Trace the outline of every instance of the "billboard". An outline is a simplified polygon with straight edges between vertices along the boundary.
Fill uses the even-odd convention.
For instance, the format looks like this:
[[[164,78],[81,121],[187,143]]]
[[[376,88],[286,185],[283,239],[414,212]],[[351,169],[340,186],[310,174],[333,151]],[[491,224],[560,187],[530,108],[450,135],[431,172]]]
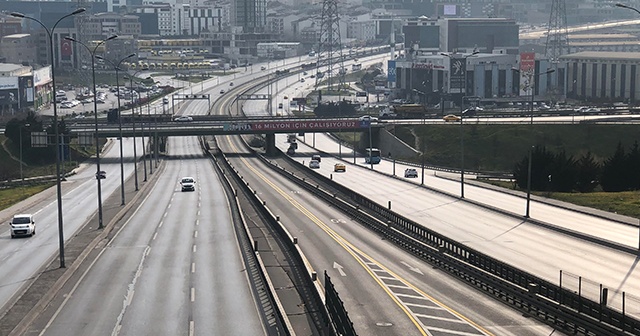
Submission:
[[[51,73],[51,66],[47,66],[36,70],[33,70],[33,76],[34,86],[38,87],[49,83],[52,82]]]
[[[534,85],[535,57],[535,52],[524,52],[520,54],[520,64],[519,68],[520,74],[520,91],[519,95],[531,95],[531,89]]]
[[[353,120],[312,120],[304,121],[300,120],[296,121],[272,121],[247,123],[226,123],[222,126],[224,131],[278,131],[289,131],[312,130],[339,129],[356,129],[368,127],[368,122],[365,126],[360,120],[355,119]]]
[[[63,60],[71,60],[72,50],[72,48],[71,41],[62,38],[61,43],[61,48],[60,53],[62,61]]]
[[[466,60],[466,59],[462,58],[450,58],[450,70],[449,68],[450,75],[450,88],[453,89],[449,91],[452,93],[457,93],[455,92],[461,93],[464,91],[465,87]]]
[[[18,77],[0,77],[0,90],[18,89]]]
[[[387,81],[395,83],[396,81],[396,61],[394,60],[388,60],[387,75]]]

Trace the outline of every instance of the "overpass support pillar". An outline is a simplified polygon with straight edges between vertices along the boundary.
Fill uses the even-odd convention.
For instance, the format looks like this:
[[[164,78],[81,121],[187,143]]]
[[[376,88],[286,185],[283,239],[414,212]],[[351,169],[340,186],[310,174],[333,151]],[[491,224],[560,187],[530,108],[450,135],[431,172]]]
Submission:
[[[267,133],[265,139],[265,151],[267,156],[273,156],[277,155],[277,149],[275,143],[275,134],[273,133]]]

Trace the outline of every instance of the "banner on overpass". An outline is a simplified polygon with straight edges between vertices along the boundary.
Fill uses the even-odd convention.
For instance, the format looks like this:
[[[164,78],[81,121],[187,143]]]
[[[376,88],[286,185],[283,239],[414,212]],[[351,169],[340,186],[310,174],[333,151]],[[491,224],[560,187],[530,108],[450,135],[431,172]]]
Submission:
[[[223,131],[297,131],[307,130],[310,131],[314,130],[337,129],[357,129],[369,127],[368,121],[354,120],[311,120],[307,121],[299,120],[294,121],[273,121],[246,123],[225,123],[223,127]]]

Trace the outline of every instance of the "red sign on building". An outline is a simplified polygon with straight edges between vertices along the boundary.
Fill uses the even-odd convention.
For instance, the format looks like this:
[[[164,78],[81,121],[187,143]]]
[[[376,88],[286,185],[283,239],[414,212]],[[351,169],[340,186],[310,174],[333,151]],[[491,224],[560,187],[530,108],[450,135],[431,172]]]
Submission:
[[[535,66],[535,53],[533,52],[525,52],[520,54],[520,69],[518,69],[522,72],[532,71]]]
[[[276,121],[268,122],[252,123],[252,130],[261,131],[284,131],[311,130],[334,129],[352,129],[361,127],[361,122],[358,120],[314,120],[312,121]]]

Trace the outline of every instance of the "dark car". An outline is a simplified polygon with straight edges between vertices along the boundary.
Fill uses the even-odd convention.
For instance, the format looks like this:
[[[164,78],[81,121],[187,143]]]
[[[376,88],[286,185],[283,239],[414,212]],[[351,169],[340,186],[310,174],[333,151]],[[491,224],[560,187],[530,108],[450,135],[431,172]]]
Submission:
[[[96,173],[96,178],[99,179],[106,179],[106,172],[101,170]]]

